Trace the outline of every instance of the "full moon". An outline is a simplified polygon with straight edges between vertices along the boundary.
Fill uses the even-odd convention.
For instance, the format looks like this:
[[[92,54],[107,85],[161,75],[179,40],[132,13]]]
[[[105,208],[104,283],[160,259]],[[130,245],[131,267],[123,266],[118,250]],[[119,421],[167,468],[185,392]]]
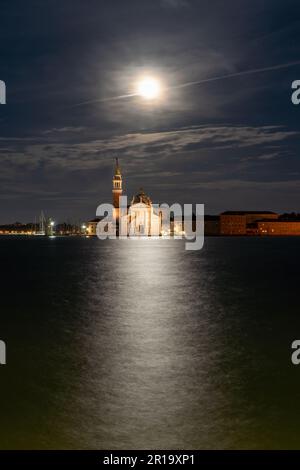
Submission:
[[[161,87],[159,82],[156,78],[146,77],[139,82],[137,88],[137,93],[142,97],[149,100],[157,98],[160,94],[161,90]]]

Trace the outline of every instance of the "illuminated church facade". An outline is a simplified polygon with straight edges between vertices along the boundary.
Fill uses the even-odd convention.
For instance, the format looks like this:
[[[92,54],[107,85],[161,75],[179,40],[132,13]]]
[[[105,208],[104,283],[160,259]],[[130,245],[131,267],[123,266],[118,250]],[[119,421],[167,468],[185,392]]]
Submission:
[[[138,193],[132,198],[131,203],[127,208],[127,214],[122,215],[120,211],[120,198],[123,192],[122,185],[122,176],[118,160],[116,159],[115,173],[113,179],[113,187],[112,191],[113,195],[114,217],[117,227],[124,222],[128,228],[128,235],[135,236],[158,236],[161,234],[162,224],[162,212],[156,213],[153,207],[151,199],[144,192],[141,188]]]
[[[123,194],[123,182],[121,169],[117,158],[115,168],[112,184],[113,221],[116,226],[118,232],[122,222],[128,229],[127,235],[134,236],[160,236],[162,233],[162,212],[154,209],[150,197],[146,195],[142,188],[132,199],[130,205],[127,206],[127,213],[124,214],[120,207],[120,198]],[[87,224],[87,234],[94,236],[96,235],[97,225],[100,220],[99,218],[95,218]]]

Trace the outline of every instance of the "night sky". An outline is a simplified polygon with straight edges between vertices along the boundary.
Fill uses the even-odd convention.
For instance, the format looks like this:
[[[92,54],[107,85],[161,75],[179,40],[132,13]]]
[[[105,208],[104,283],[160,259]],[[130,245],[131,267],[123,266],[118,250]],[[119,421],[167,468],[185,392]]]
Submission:
[[[300,165],[300,106],[291,104],[291,82],[300,78],[300,65],[253,73],[182,87],[184,83],[300,61],[300,6],[298,0],[209,0],[48,0],[28,1],[0,0],[0,79],[7,83],[7,105],[0,105],[0,189],[1,199],[0,222],[33,221],[41,210],[58,221],[87,220],[94,217],[97,205],[103,202],[110,202],[113,159],[119,156],[127,194],[131,197],[142,186],[154,202],[175,202],[205,203],[205,213],[212,214],[231,209],[299,211]],[[161,101],[147,102],[138,96],[115,99],[121,95],[130,94],[138,77],[145,73],[160,78],[165,88]]]

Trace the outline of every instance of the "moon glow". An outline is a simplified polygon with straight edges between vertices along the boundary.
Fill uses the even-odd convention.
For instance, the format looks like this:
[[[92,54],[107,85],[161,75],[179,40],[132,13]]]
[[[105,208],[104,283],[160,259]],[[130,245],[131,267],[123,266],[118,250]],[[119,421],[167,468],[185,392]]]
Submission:
[[[145,77],[138,83],[137,87],[137,91],[138,95],[139,95],[145,99],[150,100],[158,98],[161,92],[161,88],[160,83],[157,79],[150,77]]]

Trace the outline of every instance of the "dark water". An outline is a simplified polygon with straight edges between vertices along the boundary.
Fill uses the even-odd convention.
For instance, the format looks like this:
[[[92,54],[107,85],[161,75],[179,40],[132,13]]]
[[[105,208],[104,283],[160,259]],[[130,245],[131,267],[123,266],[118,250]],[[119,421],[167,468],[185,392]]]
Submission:
[[[181,241],[166,240],[120,241],[100,241],[96,239],[57,238],[53,239],[0,237],[1,270],[1,293],[0,338],[7,342],[7,365],[0,367],[0,448],[130,449],[141,448],[197,449],[231,448],[300,448],[300,367],[290,364],[291,342],[300,337],[299,281],[300,238],[255,239],[207,238],[202,252],[186,252]]]

